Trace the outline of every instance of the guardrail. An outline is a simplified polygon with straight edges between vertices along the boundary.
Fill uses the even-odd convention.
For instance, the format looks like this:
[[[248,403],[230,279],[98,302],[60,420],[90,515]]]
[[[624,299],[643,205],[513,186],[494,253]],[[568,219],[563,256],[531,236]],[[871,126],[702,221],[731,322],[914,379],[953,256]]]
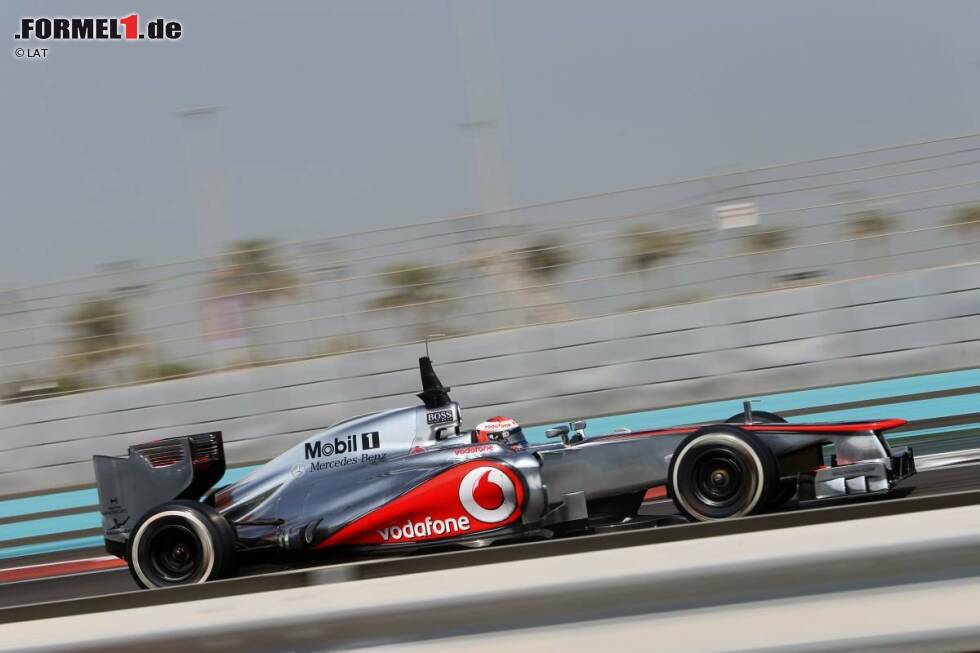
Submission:
[[[86,601],[101,612],[72,612],[75,603],[0,611],[5,625],[0,651],[29,645],[34,650],[88,651],[201,649],[220,651],[363,648],[424,640],[426,649],[466,650],[498,641],[511,643],[508,649],[528,649],[550,636],[567,638],[570,650],[586,650],[600,640],[607,646],[637,646],[635,626],[653,620],[662,648],[732,650],[767,647],[848,645],[870,641],[907,645],[976,635],[972,598],[980,596],[980,509],[975,504],[979,492],[928,498],[936,509],[870,517],[868,511],[894,510],[902,501],[744,519],[725,523],[663,528],[667,541],[641,544],[640,537],[656,538],[659,531],[645,531],[452,555],[465,566],[453,566],[451,556],[429,556],[413,561],[386,561],[299,572],[319,584],[296,588],[284,574],[277,590],[261,594],[239,594],[232,589],[236,583],[262,591],[275,587],[275,576],[138,594],[136,605],[152,603],[153,608],[121,607],[130,595]],[[902,597],[927,595],[934,602],[924,614],[902,608]],[[866,511],[859,526],[826,515],[849,512]],[[746,615],[741,628],[722,628],[718,619],[736,614]],[[765,628],[759,616],[772,613],[775,598],[786,609]],[[700,530],[701,537],[670,543],[670,533]],[[781,519],[786,529],[754,531],[753,527]],[[374,565],[400,575],[363,573]],[[51,628],[45,617],[58,615],[59,628]],[[925,499],[908,499],[904,505],[925,506]],[[825,516],[814,521],[791,523],[807,516]],[[707,538],[709,528],[729,529]],[[672,626],[672,620],[683,620],[688,628]]]
[[[630,313],[446,339],[434,351],[441,375],[474,423],[492,414],[509,413],[528,424],[722,400],[980,366],[980,265],[965,265]],[[315,431],[352,415],[403,405],[418,389],[415,361],[422,350],[414,345],[129,387],[10,405],[0,408],[0,495],[91,484],[91,454],[122,452],[128,444],[196,430],[224,430],[229,461],[233,466],[265,460]]]

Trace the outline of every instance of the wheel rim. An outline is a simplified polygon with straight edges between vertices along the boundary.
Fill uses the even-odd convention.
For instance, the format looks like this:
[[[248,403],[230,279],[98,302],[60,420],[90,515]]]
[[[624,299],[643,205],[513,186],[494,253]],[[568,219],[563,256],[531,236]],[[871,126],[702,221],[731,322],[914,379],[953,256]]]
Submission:
[[[203,552],[192,530],[183,524],[165,524],[158,529],[147,542],[150,563],[156,575],[169,583],[181,583],[190,579],[203,562]]]
[[[715,449],[701,453],[694,462],[692,474],[693,487],[698,499],[711,506],[720,507],[730,505],[739,498],[739,493],[742,488],[745,469],[742,463],[728,451]]]
[[[202,520],[191,511],[168,510],[153,515],[142,524],[134,536],[132,548],[132,569],[145,587],[153,587],[199,583],[206,581],[210,576],[215,564],[215,550],[209,530]]]

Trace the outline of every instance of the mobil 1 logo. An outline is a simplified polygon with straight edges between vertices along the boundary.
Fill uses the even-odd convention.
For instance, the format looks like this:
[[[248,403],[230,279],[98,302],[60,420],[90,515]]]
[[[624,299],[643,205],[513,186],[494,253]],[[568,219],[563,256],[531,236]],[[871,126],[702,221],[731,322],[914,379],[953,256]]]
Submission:
[[[359,434],[352,434],[345,437],[336,437],[331,440],[316,441],[305,443],[304,451],[306,460],[329,457],[340,454],[349,454],[380,448],[380,442],[379,431]]]

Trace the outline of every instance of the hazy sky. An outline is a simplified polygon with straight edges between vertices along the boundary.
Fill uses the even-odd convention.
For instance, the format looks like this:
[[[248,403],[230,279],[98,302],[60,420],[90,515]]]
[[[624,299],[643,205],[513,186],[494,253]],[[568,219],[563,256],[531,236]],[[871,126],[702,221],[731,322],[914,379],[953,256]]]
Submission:
[[[196,256],[203,249],[195,197],[226,205],[228,223],[214,227],[222,237],[308,238],[447,216],[474,209],[463,124],[470,120],[456,15],[448,1],[352,2],[90,2],[2,3],[0,13],[8,54],[0,57],[2,143],[0,289],[91,272],[101,263],[129,259],[152,263]],[[980,2],[793,2],[573,2],[557,0],[492,2],[489,13],[500,106],[496,117],[510,202],[520,204],[706,173],[980,130]],[[46,61],[15,59],[13,34],[22,15],[125,15],[132,12],[181,20],[185,37],[174,43],[50,43]],[[216,115],[179,118],[176,110],[205,104],[223,107]]]

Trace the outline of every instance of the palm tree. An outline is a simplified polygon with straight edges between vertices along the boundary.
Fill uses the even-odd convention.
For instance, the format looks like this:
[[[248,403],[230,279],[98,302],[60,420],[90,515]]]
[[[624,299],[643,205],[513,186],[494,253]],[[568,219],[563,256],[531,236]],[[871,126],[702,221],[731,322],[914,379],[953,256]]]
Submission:
[[[518,257],[525,272],[545,282],[552,281],[564,267],[571,263],[573,258],[559,237],[541,237],[530,245],[515,252]]]
[[[856,251],[855,258],[858,263],[859,274],[867,274],[876,268],[883,269],[887,264],[885,257],[888,252],[887,235],[896,229],[897,221],[894,217],[878,209],[869,208],[856,211],[848,214],[847,236],[853,240]],[[877,267],[873,264],[875,257],[881,260]],[[861,249],[867,249],[868,256],[863,255]],[[859,272],[863,266],[867,269],[863,273]]]
[[[411,309],[420,318],[415,330],[416,337],[423,338],[429,334],[431,318],[434,308],[431,302],[442,300],[447,296],[436,287],[445,282],[439,271],[433,266],[410,262],[388,264],[383,270],[381,277],[383,283],[390,288],[388,293],[371,301],[370,307],[376,309]]]
[[[222,256],[220,268],[211,285],[212,299],[227,299],[235,296],[241,303],[241,310],[245,323],[246,340],[252,363],[258,360],[253,350],[259,325],[253,325],[253,313],[259,310],[261,303],[270,301],[279,297],[293,295],[297,288],[297,279],[288,266],[279,263],[275,241],[268,239],[249,239],[234,243]]]
[[[94,298],[81,302],[67,317],[64,323],[72,335],[69,341],[69,365],[75,368],[84,368],[116,357],[133,347],[128,334],[129,329],[125,306],[120,299],[105,296]]]
[[[275,242],[268,239],[251,239],[237,242],[225,252],[222,258],[221,270],[215,282],[215,290],[222,291],[226,294],[245,294],[254,295],[259,300],[267,300],[276,296],[293,294],[296,289],[296,278],[289,269],[278,262]]]
[[[960,208],[946,221],[946,225],[954,228],[960,239],[962,245],[967,245],[967,247],[961,249],[961,259],[965,261],[978,259],[976,254],[971,255],[967,252],[971,250],[976,252],[977,243],[975,242],[975,238],[980,229],[980,205],[973,205],[966,207]],[[971,243],[974,247],[968,247]]]
[[[791,233],[789,229],[783,228],[775,228],[771,229],[758,230],[748,234],[746,244],[747,253],[764,252],[783,248],[787,247],[791,239]]]
[[[849,221],[848,226],[849,235],[854,238],[859,238],[871,236],[877,236],[889,233],[895,226],[895,219],[891,216],[877,209],[865,209],[848,214]]]
[[[540,236],[527,246],[511,253],[518,258],[517,274],[511,274],[511,257],[498,258],[495,265],[488,266],[490,275],[495,275],[498,288],[509,290],[504,295],[521,309],[519,314],[526,323],[554,322],[573,318],[571,304],[560,299],[555,287],[548,287],[573,260],[572,255],[560,236]]]
[[[626,256],[623,262],[623,266],[626,270],[651,272],[663,262],[679,254],[691,244],[691,233],[675,229],[647,229],[640,224],[626,231],[621,237],[626,250]],[[652,291],[652,286],[648,278],[647,289]]]

